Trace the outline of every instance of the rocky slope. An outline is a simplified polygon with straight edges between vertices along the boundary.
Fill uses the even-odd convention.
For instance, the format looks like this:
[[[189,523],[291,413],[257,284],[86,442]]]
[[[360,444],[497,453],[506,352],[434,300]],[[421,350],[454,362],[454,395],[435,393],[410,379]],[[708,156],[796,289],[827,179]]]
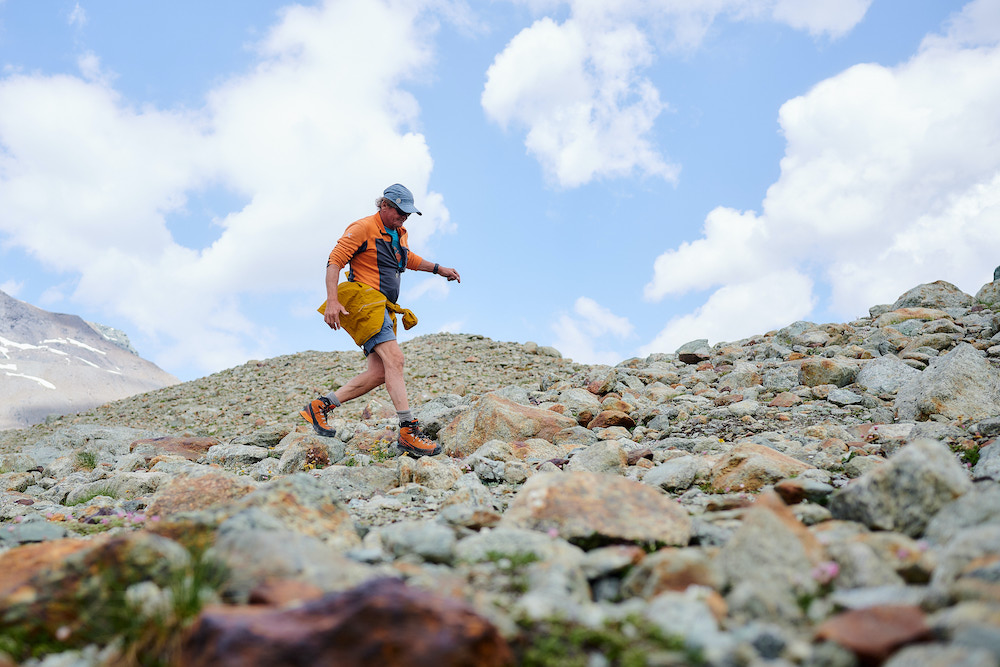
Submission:
[[[1000,398],[1000,282],[988,283],[975,297],[939,281],[919,286],[855,322],[835,324],[794,323],[778,331],[710,347],[705,340],[612,367],[575,364],[549,349],[460,335],[431,335],[405,342],[408,383],[416,413],[445,450],[437,457],[412,460],[394,451],[395,417],[382,389],[333,413],[337,438],[318,438],[296,414],[305,400],[351,377],[364,363],[356,353],[305,353],[261,361],[22,430],[0,433],[0,647],[23,664],[362,664],[801,665],[1000,665]]]
[[[18,428],[41,422],[51,415],[74,413],[134,394],[161,388],[179,382],[176,378],[138,356],[122,332],[102,325],[88,323],[76,316],[47,312],[0,292],[0,429]]]

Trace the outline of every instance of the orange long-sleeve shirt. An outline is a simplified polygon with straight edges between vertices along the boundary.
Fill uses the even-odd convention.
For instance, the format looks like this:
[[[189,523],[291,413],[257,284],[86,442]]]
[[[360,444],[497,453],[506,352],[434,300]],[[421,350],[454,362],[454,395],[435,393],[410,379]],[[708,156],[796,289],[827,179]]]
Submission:
[[[328,266],[332,263],[342,267],[350,265],[348,280],[368,285],[378,290],[394,303],[398,300],[401,273],[407,268],[417,269],[424,259],[407,248],[407,233],[404,227],[398,229],[400,251],[398,255],[392,248],[392,238],[382,221],[378,212],[356,221],[349,225],[329,255]]]

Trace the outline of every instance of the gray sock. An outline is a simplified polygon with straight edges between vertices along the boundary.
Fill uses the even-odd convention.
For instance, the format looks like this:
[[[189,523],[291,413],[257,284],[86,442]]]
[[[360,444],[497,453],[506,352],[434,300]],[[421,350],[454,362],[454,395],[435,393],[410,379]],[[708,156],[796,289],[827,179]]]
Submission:
[[[335,407],[340,407],[341,405],[340,401],[336,398],[335,392],[331,392],[325,397],[330,400],[331,404]]]
[[[397,411],[397,415],[400,423],[404,423],[409,422],[414,420],[412,413],[409,409],[405,411]]]

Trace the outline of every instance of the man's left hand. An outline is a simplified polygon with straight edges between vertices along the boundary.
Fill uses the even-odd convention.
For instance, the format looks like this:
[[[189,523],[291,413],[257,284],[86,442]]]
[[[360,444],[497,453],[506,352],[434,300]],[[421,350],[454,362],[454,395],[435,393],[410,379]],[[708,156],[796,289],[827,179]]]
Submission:
[[[461,281],[458,271],[453,268],[439,266],[438,270],[438,274],[444,277],[449,281],[456,281],[460,283]]]

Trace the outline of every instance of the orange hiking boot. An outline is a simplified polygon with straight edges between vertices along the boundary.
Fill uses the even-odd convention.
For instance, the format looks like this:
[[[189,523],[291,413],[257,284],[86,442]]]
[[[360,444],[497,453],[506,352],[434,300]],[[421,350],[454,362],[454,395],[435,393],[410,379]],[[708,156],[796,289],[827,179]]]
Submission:
[[[441,453],[441,448],[432,441],[421,431],[417,420],[400,423],[400,431],[398,441],[398,446],[404,451],[415,457],[428,456],[433,456]]]
[[[311,423],[315,431],[320,435],[326,437],[335,437],[335,431],[328,424],[326,418],[326,414],[331,411],[334,407],[330,400],[324,395],[308,403],[300,413],[307,422]]]

